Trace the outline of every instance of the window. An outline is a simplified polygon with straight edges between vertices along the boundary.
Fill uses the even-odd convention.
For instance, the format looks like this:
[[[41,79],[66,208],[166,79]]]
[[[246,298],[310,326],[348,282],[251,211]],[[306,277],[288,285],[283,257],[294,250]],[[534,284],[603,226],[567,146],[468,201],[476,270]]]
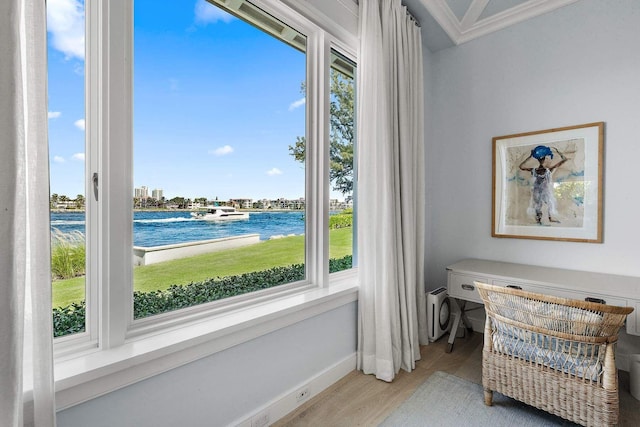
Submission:
[[[54,318],[54,337],[85,332],[86,269],[85,162],[85,89],[84,68],[85,56],[84,3],[80,1],[49,1],[47,5],[48,57],[48,100],[50,167],[50,204],[52,268],[52,303]]]
[[[106,348],[117,346],[128,338],[183,321],[263,301],[284,293],[329,286],[330,258],[343,260],[335,271],[351,268],[355,227],[330,232],[330,216],[347,215],[353,203],[353,179],[355,64],[340,41],[281,4],[263,1],[202,0],[161,4],[148,0],[107,4],[86,0],[87,42],[76,58],[56,50],[54,27],[50,27],[50,108],[53,113],[71,87],[66,74],[84,69],[84,48],[87,53],[86,80],[78,74],[75,90],[79,93],[69,114],[86,120],[86,150],[82,134],[79,141],[87,168],[68,181],[80,187],[77,228],[86,239],[86,272],[75,278],[85,292],[74,296],[73,303],[87,308],[81,320],[62,309],[78,329],[60,329],[58,336],[87,331],[77,337]],[[84,2],[76,0],[48,1],[50,18],[60,12],[68,22],[70,10],[84,19]],[[54,157],[59,143],[71,144],[71,139],[57,136],[56,121],[68,114],[61,105],[62,114],[51,118],[51,150]],[[58,187],[56,164],[52,163],[52,193],[64,194]],[[340,172],[328,159],[340,159]],[[338,197],[327,197],[331,187]],[[329,153],[337,147],[339,157]]]
[[[329,137],[330,171],[329,177],[331,189],[329,231],[330,252],[329,256],[330,272],[336,272],[351,268],[354,264],[353,253],[355,237],[354,211],[355,177],[354,169],[355,165],[354,158],[356,138],[355,107],[356,92],[355,77],[356,66],[354,62],[332,49],[331,54],[330,85],[330,126]]]
[[[305,93],[299,91],[306,79],[306,36],[248,2],[238,2],[228,6],[199,0],[193,8],[181,2],[169,3],[160,8],[154,0],[136,0],[134,11],[134,208],[133,234],[134,244],[134,319],[305,280],[305,167],[289,155],[287,141],[305,133]]]

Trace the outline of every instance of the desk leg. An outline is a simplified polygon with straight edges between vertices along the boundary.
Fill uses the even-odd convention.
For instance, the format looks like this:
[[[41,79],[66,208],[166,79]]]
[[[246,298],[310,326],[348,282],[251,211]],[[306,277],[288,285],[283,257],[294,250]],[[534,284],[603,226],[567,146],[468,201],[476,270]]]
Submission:
[[[461,321],[468,331],[472,333],[473,329],[465,313],[465,309],[466,301],[462,300],[462,306],[457,298],[449,297],[449,300],[453,302],[450,304],[453,309],[453,313],[452,314],[454,317],[451,329],[449,335],[448,346],[445,353],[449,353],[452,351],[454,343],[457,333]]]

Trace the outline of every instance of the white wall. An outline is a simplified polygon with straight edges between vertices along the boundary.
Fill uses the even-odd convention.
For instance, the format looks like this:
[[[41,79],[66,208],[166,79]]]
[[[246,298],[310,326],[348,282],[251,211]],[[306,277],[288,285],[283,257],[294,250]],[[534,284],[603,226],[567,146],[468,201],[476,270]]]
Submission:
[[[223,426],[243,418],[287,392],[293,390],[314,376],[354,354],[356,346],[356,303],[351,303],[342,307],[269,334],[119,390],[59,412],[56,423],[60,427],[128,427]]]
[[[427,57],[425,67],[432,75],[430,131],[427,138],[427,290],[446,284],[446,266],[462,258],[479,258],[640,277],[640,192],[638,188],[638,167],[640,156],[640,0],[583,0],[553,12],[462,45],[437,52]],[[496,238],[491,238],[492,186],[492,137],[587,123],[605,121],[604,164],[604,242],[600,244]],[[622,333],[618,349],[621,355],[640,352],[640,338]]]
[[[553,12],[456,47],[434,53],[426,65],[432,72],[431,131],[427,141],[428,201],[428,289],[443,285],[446,279],[445,266],[463,258],[472,257],[635,276],[640,276],[640,194],[637,183],[640,149],[640,2],[636,0],[583,0]],[[492,137],[586,123],[605,121],[604,243],[600,244],[491,238],[492,160]]]

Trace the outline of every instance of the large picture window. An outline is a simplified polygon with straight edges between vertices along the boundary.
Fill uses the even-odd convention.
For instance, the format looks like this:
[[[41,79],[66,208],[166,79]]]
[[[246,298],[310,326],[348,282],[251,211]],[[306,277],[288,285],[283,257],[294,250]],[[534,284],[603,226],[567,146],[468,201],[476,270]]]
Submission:
[[[354,59],[330,43],[333,37],[284,5],[260,1],[200,0],[160,3],[149,0],[121,1],[106,3],[90,0],[48,1],[52,239],[54,252],[65,249],[60,264],[69,263],[72,271],[67,277],[52,271],[55,336],[77,337],[109,349],[130,337],[196,316],[216,314],[288,293],[329,286],[329,273],[351,269],[354,251],[355,69]]]
[[[305,280],[305,169],[288,154],[287,142],[305,131],[306,94],[299,91],[306,79],[306,36],[249,3],[239,2],[233,7],[200,0],[192,7],[180,2],[169,3],[160,8],[154,0],[136,0],[134,12],[134,213],[133,218],[134,270],[134,317],[138,318]]]

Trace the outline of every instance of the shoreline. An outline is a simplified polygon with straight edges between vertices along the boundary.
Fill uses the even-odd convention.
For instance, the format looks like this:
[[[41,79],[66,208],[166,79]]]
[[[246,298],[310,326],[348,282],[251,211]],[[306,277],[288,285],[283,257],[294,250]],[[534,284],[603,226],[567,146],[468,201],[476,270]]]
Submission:
[[[261,242],[258,234],[241,235],[221,238],[154,246],[150,247],[138,246],[133,247],[134,266],[141,266],[155,264],[172,260],[191,257],[197,255],[215,252],[256,244]]]
[[[132,212],[192,212],[199,209],[178,209],[156,208],[144,208],[146,209],[135,208]],[[247,212],[251,213],[252,212],[304,212],[304,209],[273,209],[237,209],[237,211]],[[50,209],[50,212],[55,213],[78,213],[85,212],[85,209]]]

